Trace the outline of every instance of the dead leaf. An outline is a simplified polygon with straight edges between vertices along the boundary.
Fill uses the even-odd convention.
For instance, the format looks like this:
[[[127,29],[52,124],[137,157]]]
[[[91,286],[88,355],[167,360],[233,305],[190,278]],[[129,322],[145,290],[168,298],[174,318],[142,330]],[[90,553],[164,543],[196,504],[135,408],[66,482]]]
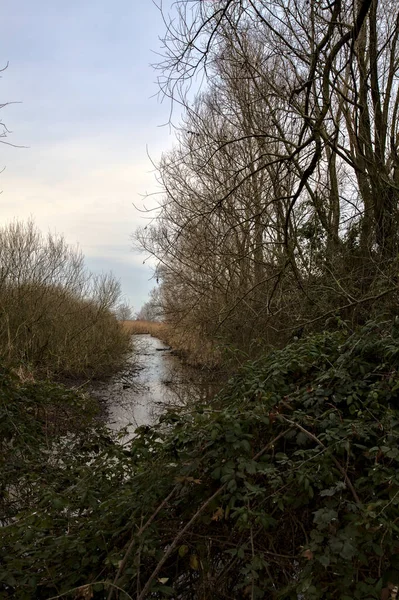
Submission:
[[[224,518],[224,511],[222,507],[218,507],[216,511],[213,515],[211,519],[213,521],[218,521]]]
[[[252,593],[253,589],[253,585],[248,585],[244,588],[243,593],[243,595],[246,596],[250,596]]]
[[[273,424],[275,422],[277,415],[277,413],[275,412],[270,412],[268,416],[269,416],[269,420],[270,424]]]
[[[313,560],[314,556],[313,552],[309,549],[306,549],[302,554],[302,556],[308,560]]]
[[[83,600],[90,600],[93,598],[94,594],[93,589],[91,585],[87,585],[80,587],[77,591],[76,599]]]

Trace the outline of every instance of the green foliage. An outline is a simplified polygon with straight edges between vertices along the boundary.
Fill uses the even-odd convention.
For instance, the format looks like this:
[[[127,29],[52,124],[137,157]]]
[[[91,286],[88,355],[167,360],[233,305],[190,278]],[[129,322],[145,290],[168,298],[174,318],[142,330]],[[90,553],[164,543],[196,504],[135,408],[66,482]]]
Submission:
[[[71,591],[69,597],[107,598],[112,581],[132,597],[140,598],[147,581],[152,598],[269,598],[314,600],[324,598],[378,599],[386,582],[399,583],[398,503],[399,347],[397,324],[370,324],[349,337],[345,330],[311,336],[254,363],[247,363],[214,401],[183,412],[169,411],[155,428],[141,428],[130,445],[120,446],[106,431],[86,425],[69,433],[65,428],[48,435],[42,418],[36,420],[33,408],[64,404],[62,390],[19,386],[3,373],[2,432],[4,525],[0,533],[0,590],[4,598],[48,598]]]

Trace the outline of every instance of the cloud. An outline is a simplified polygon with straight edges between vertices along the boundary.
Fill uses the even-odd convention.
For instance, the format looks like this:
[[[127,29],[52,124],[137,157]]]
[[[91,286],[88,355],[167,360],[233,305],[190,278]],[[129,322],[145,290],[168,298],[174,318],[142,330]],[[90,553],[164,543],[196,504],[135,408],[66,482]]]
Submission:
[[[48,159],[49,176],[45,178],[30,176],[11,177],[7,172],[0,177],[0,183],[3,191],[2,214],[3,221],[15,218],[25,218],[32,213],[41,227],[56,229],[65,234],[72,243],[79,241],[88,246],[107,240],[108,245],[120,244],[124,234],[129,235],[135,228],[144,222],[144,217],[132,204],[142,204],[142,195],[149,186],[154,186],[154,177],[148,170],[148,164],[117,164],[85,171],[78,166],[65,174],[65,169],[60,173],[52,170],[53,162]]]
[[[129,296],[134,292],[130,300],[135,306],[143,304],[150,287],[147,282],[151,275],[150,269],[142,265],[146,256],[133,249],[132,235],[135,229],[146,223],[146,217],[134,207],[142,204],[142,196],[146,189],[157,187],[150,162],[135,163],[105,164],[95,160],[98,148],[88,147],[87,142],[65,144],[53,151],[49,148],[41,154],[41,165],[45,165],[45,169],[37,169],[36,173],[33,165],[27,174],[12,177],[8,169],[0,178],[0,184],[3,191],[2,200],[2,223],[16,219],[26,220],[30,215],[42,231],[50,231],[62,234],[70,245],[78,245],[97,271],[111,270],[121,279],[124,291]],[[71,161],[70,169],[65,169],[68,156]],[[130,282],[132,277],[136,278],[137,286]],[[153,199],[148,202],[155,204]],[[76,152],[71,151],[75,146]]]
[[[121,279],[123,288],[137,308],[143,303],[150,288],[151,268],[142,262],[146,256],[132,250],[131,235],[137,227],[146,223],[146,217],[134,207],[143,205],[143,195],[160,191],[146,149],[158,160],[161,152],[170,146],[173,138],[168,128],[158,127],[169,119],[169,103],[161,104],[153,97],[157,91],[155,74],[149,66],[157,57],[150,51],[159,48],[158,36],[164,27],[153,2],[126,0],[72,0],[62,3],[47,0],[34,4],[29,0],[14,0],[3,7],[2,59],[11,63],[1,80],[2,100],[22,100],[23,104],[10,105],[1,110],[1,117],[13,131],[10,141],[29,147],[21,150],[0,145],[0,167],[7,167],[0,177],[2,224],[17,218],[25,220],[31,216],[42,231],[50,230],[63,234],[68,243],[79,245],[93,269],[99,271],[111,270]],[[146,204],[152,207],[157,203],[152,195]]]

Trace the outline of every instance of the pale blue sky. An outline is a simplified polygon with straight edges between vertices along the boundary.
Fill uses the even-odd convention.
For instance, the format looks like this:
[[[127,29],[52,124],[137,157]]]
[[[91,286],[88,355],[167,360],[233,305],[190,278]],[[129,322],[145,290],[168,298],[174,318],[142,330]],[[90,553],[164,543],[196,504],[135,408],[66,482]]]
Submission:
[[[147,147],[154,160],[173,144],[173,135],[168,127],[161,127],[168,119],[170,106],[167,101],[161,104],[157,98],[156,74],[149,64],[157,61],[156,54],[164,28],[159,12],[150,0],[15,0],[2,3],[2,33],[0,43],[0,63],[9,65],[0,82],[0,102],[17,101],[23,102],[2,108],[1,117],[11,131],[9,142],[28,146],[27,150],[1,145],[0,150],[0,167],[7,167],[0,177],[1,224],[16,218],[26,219],[32,216],[40,229],[61,232],[69,243],[80,245],[92,270],[112,270],[121,281],[125,295],[137,311],[153,285],[151,268],[142,265],[145,256],[132,252],[130,235],[139,224],[144,224],[143,218],[132,204],[142,205],[141,194],[158,191],[151,163],[147,156]]]

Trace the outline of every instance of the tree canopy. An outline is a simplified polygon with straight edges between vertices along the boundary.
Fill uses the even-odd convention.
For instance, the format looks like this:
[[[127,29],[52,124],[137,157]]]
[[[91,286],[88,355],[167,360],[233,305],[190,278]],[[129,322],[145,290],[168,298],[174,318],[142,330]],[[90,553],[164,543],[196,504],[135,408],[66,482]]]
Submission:
[[[361,323],[379,309],[397,302],[398,208],[399,181],[398,128],[399,8],[393,0],[346,0],[322,1],[292,0],[218,0],[210,2],[184,1],[175,3],[164,42],[164,59],[159,66],[161,89],[184,108],[175,148],[164,155],[158,170],[164,193],[157,222],[139,233],[140,242],[159,260],[164,314],[173,324],[197,331],[200,336],[247,348],[257,336],[272,344],[286,340],[305,325],[311,328],[335,313]],[[198,90],[194,98],[190,87]]]

